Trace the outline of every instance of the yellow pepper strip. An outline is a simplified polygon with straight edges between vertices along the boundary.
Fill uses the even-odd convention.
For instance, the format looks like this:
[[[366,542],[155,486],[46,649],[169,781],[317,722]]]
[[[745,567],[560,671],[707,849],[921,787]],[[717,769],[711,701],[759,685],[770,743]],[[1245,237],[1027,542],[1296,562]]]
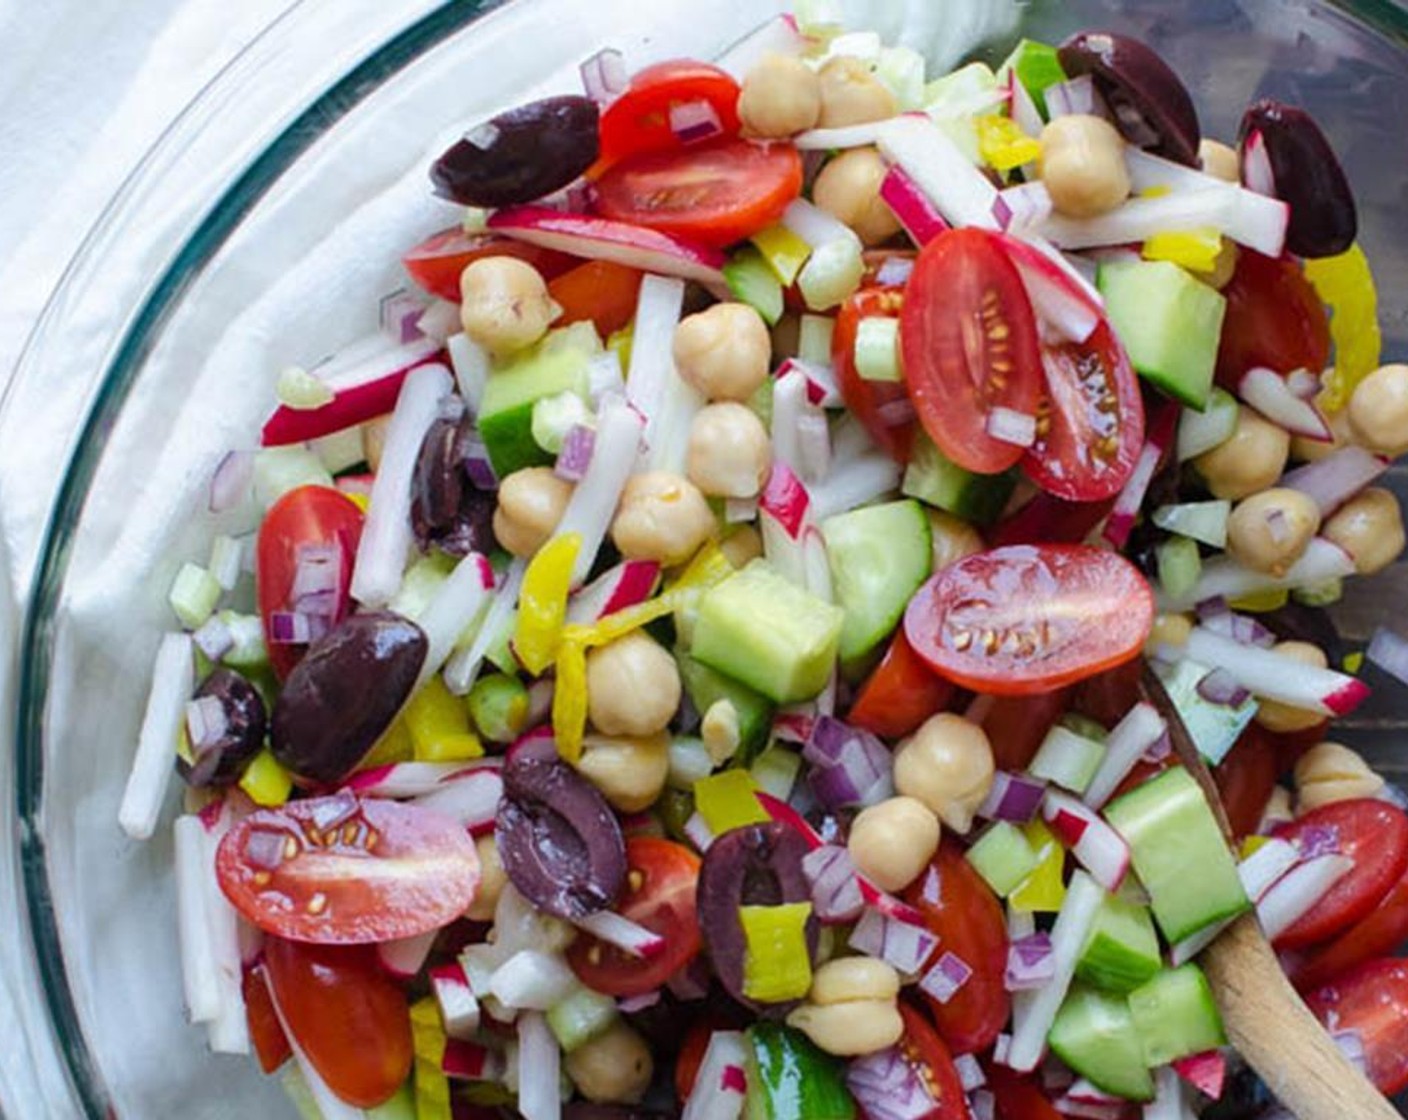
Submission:
[[[1238,856],[1239,860],[1245,860],[1249,858],[1269,841],[1269,837],[1257,835],[1252,835],[1243,839]]]
[[[795,280],[813,251],[811,246],[785,226],[778,224],[767,228],[752,236],[751,240],[780,282],[785,286],[790,286]]]
[[[403,718],[397,718],[375,743],[371,751],[363,760],[358,769],[365,769],[377,766],[412,761],[415,757],[415,747],[414,742]]]
[[[1172,193],[1171,187],[1166,184],[1155,184],[1146,188],[1139,193],[1138,197],[1145,198],[1156,198],[1168,196]]]
[[[484,753],[482,744],[470,727],[467,707],[464,700],[451,693],[439,675],[432,677],[411,699],[399,721],[403,723],[412,742],[414,758],[419,761],[456,761],[480,758]]]
[[[736,828],[756,823],[764,823],[772,819],[756,798],[758,786],[749,771],[742,769],[728,769],[698,780],[694,784],[695,807],[712,834],[717,836]]]
[[[260,750],[247,766],[239,782],[239,786],[256,804],[266,807],[277,807],[286,803],[292,791],[293,783],[290,775],[273,756],[267,747]]]
[[[1040,142],[1029,136],[1010,118],[994,114],[978,118],[979,151],[983,160],[998,171],[1006,172],[1038,159],[1043,151]]]
[[[1365,655],[1363,651],[1354,651],[1345,656],[1342,663],[1344,671],[1350,674],[1356,674],[1362,669],[1365,659]]]
[[[1144,259],[1152,261],[1169,261],[1193,272],[1210,273],[1215,268],[1222,248],[1222,238],[1217,230],[1209,227],[1190,231],[1158,233],[1148,239],[1143,243],[1142,254]]]
[[[1289,598],[1289,592],[1283,589],[1271,589],[1231,601],[1229,605],[1235,610],[1256,613],[1263,613],[1277,610],[1285,606]]]
[[[586,649],[584,644],[570,636],[559,646],[552,710],[552,719],[558,755],[570,763],[576,763],[581,757],[587,714]]]
[[[552,664],[561,640],[574,565],[581,546],[581,534],[567,533],[554,538],[541,547],[527,566],[520,594],[514,649],[519,660],[531,674],[540,675]]]
[[[711,539],[701,547],[678,577],[671,582],[669,590],[673,592],[706,590],[719,584],[731,576],[736,571],[717,541]]]
[[[1038,867],[1009,897],[1009,905],[1018,912],[1058,913],[1064,900],[1066,891],[1063,881],[1063,873],[1066,854],[1064,848],[1041,820],[1036,819],[1023,826],[1022,830],[1039,859]]]
[[[432,997],[425,997],[411,1006],[410,1013],[414,1058],[414,1075],[416,1120],[451,1120],[450,1085],[442,1067],[447,1040],[437,1004]]]
[[[1379,366],[1381,360],[1382,338],[1377,315],[1377,291],[1368,259],[1356,243],[1342,255],[1305,261],[1305,274],[1321,299],[1331,310],[1330,332],[1335,348],[1335,364],[1319,403],[1332,412],[1343,409],[1358,383]]]
[[[772,906],[743,905],[738,908],[746,945],[744,964],[743,993],[750,998],[766,1004],[804,998],[811,987],[812,973],[805,935],[805,926],[812,914],[812,904],[805,902]]]

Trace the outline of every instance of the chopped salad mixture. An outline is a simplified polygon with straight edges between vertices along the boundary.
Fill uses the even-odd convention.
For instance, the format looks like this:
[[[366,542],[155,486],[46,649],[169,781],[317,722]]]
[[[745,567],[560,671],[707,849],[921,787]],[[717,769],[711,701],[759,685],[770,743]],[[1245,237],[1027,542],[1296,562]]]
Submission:
[[[716,64],[676,59],[636,70],[610,50],[582,65],[586,95],[553,96],[476,124],[429,171],[460,222],[405,252],[411,287],[383,301],[380,332],[313,367],[284,370],[259,448],[226,455],[210,487],[212,511],[257,510],[249,538],[217,537],[209,561],[180,568],[120,823],[135,838],[153,833],[173,768],[188,787],[174,833],[185,1004],[218,1053],[253,1053],[311,1119],[993,1120],[1271,1115],[1277,1107],[1232,1052],[1198,952],[1252,909],[1311,1008],[1383,1093],[1408,1086],[1408,964],[1390,956],[1408,934],[1408,824],[1404,798],[1329,729],[1369,693],[1326,613],[1349,577],[1383,570],[1405,547],[1400,507],[1376,482],[1408,444],[1408,365],[1382,365],[1373,286],[1347,181],[1323,133],[1301,109],[1263,99],[1248,107],[1234,148],[1202,135],[1188,90],[1147,45],[1099,30],[934,76],[917,53],[813,13],[770,21]],[[1234,842],[1170,744],[1185,733],[1214,772]],[[1408,646],[1385,629],[1366,656],[1408,681]]]

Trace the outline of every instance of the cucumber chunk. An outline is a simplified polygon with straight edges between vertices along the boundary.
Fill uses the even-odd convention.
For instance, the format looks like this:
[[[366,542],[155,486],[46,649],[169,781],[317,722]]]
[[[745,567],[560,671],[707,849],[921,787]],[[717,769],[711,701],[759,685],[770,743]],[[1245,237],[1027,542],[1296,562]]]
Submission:
[[[892,633],[911,597],[929,575],[932,561],[930,525],[919,503],[913,500],[902,500],[855,510],[826,519],[821,526],[837,601],[846,613],[838,650],[843,664],[852,664],[876,648]]]
[[[1129,843],[1134,870],[1150,896],[1153,914],[1169,943],[1177,943],[1219,921],[1233,917],[1251,908],[1234,862],[1203,792],[1187,771],[1179,767],[1168,770],[1114,801],[1105,810],[1106,819]]]
[[[1023,38],[1017,45],[999,69],[999,74],[1012,70],[1039,108],[1044,108],[1045,92],[1049,87],[1066,81],[1067,77],[1060,63],[1056,48],[1045,43]]]
[[[1197,964],[1189,963],[1176,969],[1164,970],[1128,995],[1128,1006],[1147,1067],[1158,1067],[1181,1058],[1211,1050],[1226,1044],[1227,1040],[1222,1020],[1206,977]]]
[[[744,1120],[852,1120],[856,1115],[856,1104],[845,1084],[843,1062],[823,1052],[797,1030],[776,1023],[759,1022],[746,1031],[747,1093],[744,1111]]]
[[[901,487],[902,493],[979,525],[989,525],[998,518],[1017,484],[1014,472],[991,475],[981,475],[970,472],[949,460],[921,431],[916,437],[912,456],[903,477]]]
[[[479,431],[497,476],[501,479],[521,468],[552,463],[552,455],[539,446],[532,432],[534,406],[539,400],[571,391],[585,400],[588,390],[588,361],[601,346],[594,333],[574,330],[575,325],[549,334],[544,340],[488,375],[478,418]]]
[[[1147,1101],[1154,1097],[1154,1085],[1145,1063],[1143,1051],[1130,1009],[1124,997],[1077,983],[1064,1001],[1048,1037],[1051,1050],[1076,1072],[1101,1090],[1130,1100]]]
[[[1178,712],[1200,754],[1212,765],[1219,765],[1254,717],[1259,703],[1250,697],[1235,707],[1206,701],[1197,691],[1198,682],[1210,672],[1210,668],[1185,658],[1168,667],[1156,662],[1156,668],[1171,702]]]
[[[1174,599],[1179,599],[1191,592],[1197,584],[1202,569],[1201,556],[1196,541],[1186,536],[1174,536],[1156,546],[1156,554],[1160,586],[1166,595]]]
[[[1010,822],[1000,820],[993,823],[970,847],[964,857],[998,896],[1005,898],[1025,882],[1036,869],[1039,862],[1037,854],[1023,832]]]
[[[731,295],[737,300],[755,309],[770,326],[775,326],[780,319],[784,309],[783,287],[773,269],[758,249],[752,246],[746,246],[735,253],[724,266],[723,274]]]
[[[1066,789],[1078,795],[1083,794],[1098,770],[1106,754],[1104,742],[1074,731],[1058,722],[1047,734],[1028,768],[1030,774]]]
[[[738,716],[740,743],[735,759],[741,765],[750,765],[767,744],[776,705],[755,689],[699,661],[685,652],[677,650],[675,655],[684,688],[696,711],[702,716],[718,701],[726,700],[733,704]]]
[[[1098,913],[1077,965],[1077,976],[1095,986],[1111,992],[1126,993],[1138,987],[1160,971],[1162,966],[1158,939],[1148,907],[1108,894]]]

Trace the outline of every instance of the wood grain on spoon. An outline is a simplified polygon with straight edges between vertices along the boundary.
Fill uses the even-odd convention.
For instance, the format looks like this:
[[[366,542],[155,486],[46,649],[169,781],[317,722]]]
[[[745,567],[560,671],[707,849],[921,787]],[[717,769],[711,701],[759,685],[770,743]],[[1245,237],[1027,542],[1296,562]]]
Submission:
[[[1342,1053],[1290,985],[1253,912],[1241,917],[1204,951],[1200,959],[1215,994],[1231,1042],[1287,1109],[1301,1120],[1398,1120],[1398,1112]],[[1213,778],[1157,677],[1146,664],[1141,682],[1141,694],[1166,718],[1173,747],[1181,763],[1199,783],[1227,839],[1232,842],[1230,827]]]

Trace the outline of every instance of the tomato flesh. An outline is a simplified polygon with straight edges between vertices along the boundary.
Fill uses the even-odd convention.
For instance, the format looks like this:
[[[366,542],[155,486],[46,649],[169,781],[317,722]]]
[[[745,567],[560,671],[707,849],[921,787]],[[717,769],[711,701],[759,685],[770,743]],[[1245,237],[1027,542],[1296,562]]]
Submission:
[[[413,1056],[408,1004],[404,992],[381,972],[371,947],[309,946],[271,937],[265,944],[265,969],[280,1010],[301,1050],[331,1090],[346,1103],[361,1108],[372,1108],[391,1098],[409,1074]]]
[[[912,599],[905,613],[905,634],[916,651],[935,671],[958,684],[982,692],[1017,694],[1051,691],[1137,657],[1152,627],[1155,601],[1146,581],[1133,565],[1114,553],[1083,545],[1015,545],[971,555],[932,577]]]
[[[1275,940],[1276,949],[1302,948],[1323,942],[1343,932],[1369,914],[1408,870],[1408,815],[1388,803],[1371,799],[1355,799],[1326,804],[1277,829],[1274,835],[1294,843],[1305,837],[1308,830],[1331,829],[1338,835],[1338,852],[1354,861],[1353,867],[1315,906]]]
[[[291,802],[283,808],[257,811],[235,825],[222,840],[217,851],[216,870],[222,890],[238,911],[259,928],[286,939],[324,944],[362,944],[415,936],[447,925],[470,905],[479,886],[480,866],[472,838],[450,818],[415,806],[382,799],[352,800],[352,812],[333,808],[344,800],[341,796]]]
[[[855,367],[854,348],[860,321],[866,318],[898,318],[904,303],[904,289],[896,287],[863,288],[844,302],[837,317],[833,334],[832,357],[840,391],[848,410],[864,427],[877,444],[899,462],[907,462],[911,455],[916,428],[914,410],[903,384],[867,380],[860,377]]]
[[[425,290],[441,299],[457,303],[461,300],[460,278],[465,268],[476,260],[493,256],[510,256],[532,264],[546,279],[551,280],[579,262],[566,253],[491,234],[470,234],[458,225],[436,233],[407,252],[401,260],[412,280]]]
[[[912,733],[931,716],[945,709],[954,693],[952,684],[934,673],[914,651],[900,629],[893,638],[882,660],[862,685],[847,717],[849,722],[886,738],[897,739]]]
[[[695,894],[700,864],[699,857],[678,843],[654,837],[638,836],[627,839],[626,850],[628,866],[627,891],[617,910],[626,918],[662,936],[665,944],[656,955],[643,960],[586,934],[580,935],[568,951],[568,962],[584,984],[600,992],[617,997],[641,995],[654,990],[692,961],[703,946],[696,913]]]
[[[1240,378],[1251,368],[1264,367],[1285,375],[1299,368],[1319,372],[1326,366],[1331,348],[1327,312],[1296,260],[1270,258],[1243,248],[1232,278],[1222,291],[1227,302],[1215,374],[1219,383],[1234,391]]]
[[[611,167],[596,183],[596,209],[605,217],[671,234],[707,246],[724,247],[744,239],[777,222],[788,204],[799,196],[802,184],[802,165],[799,153],[790,144],[761,145],[733,138],[679,151],[646,152],[628,157]]]
[[[685,147],[671,126],[670,109],[701,102],[709,105],[718,119],[722,137],[736,137],[740,126],[737,110],[740,88],[731,75],[717,67],[693,60],[670,60],[647,67],[634,75],[625,91],[605,109],[600,118],[600,155],[595,169],[601,170],[628,156],[645,152],[670,151]]]
[[[1405,874],[1380,902],[1363,920],[1293,964],[1290,971],[1295,985],[1304,990],[1327,984],[1364,962],[1394,951],[1408,941],[1408,873]]]
[[[344,619],[350,608],[351,575],[364,521],[362,509],[346,495],[331,487],[311,485],[294,489],[277,500],[267,512],[259,530],[256,549],[256,592],[270,663],[277,677],[284,680],[307,647],[273,641],[272,615],[292,608],[290,598],[298,568],[300,550],[309,546],[335,546],[341,554],[341,573],[336,594],[338,602],[333,624]]]
[[[1049,692],[993,697],[981,723],[992,745],[996,767],[1003,770],[1022,771],[1031,763],[1047,733],[1068,708],[1070,696],[1068,689],[1059,689]]]
[[[1307,1005],[1330,1030],[1357,1033],[1364,1046],[1367,1074],[1380,1092],[1390,1096],[1408,1088],[1408,961],[1388,958],[1369,962],[1307,997]]]
[[[988,1062],[985,1066],[988,1088],[995,1098],[997,1120],[1062,1120],[1062,1114],[1057,1111],[1034,1078],[1020,1074],[997,1062]]]
[[[969,1120],[970,1115],[961,1080],[947,1047],[923,1013],[902,1000],[898,1006],[904,1023],[904,1033],[898,1045],[900,1052],[918,1076],[934,1103],[932,1108],[920,1116],[917,1120]],[[860,1115],[869,1117],[862,1107]]]
[[[630,324],[634,317],[643,274],[640,270],[608,261],[588,261],[557,277],[548,284],[549,296],[563,309],[554,326],[564,326],[581,321],[591,321],[604,339]]]
[[[1254,721],[1247,729],[1213,773],[1233,836],[1237,840],[1256,832],[1274,788],[1278,774],[1276,746]]]
[[[1000,406],[1028,415],[1036,415],[1041,395],[1041,357],[1036,320],[1019,274],[995,234],[974,228],[946,231],[927,244],[920,252],[907,286],[900,335],[905,380],[919,419],[932,440],[947,457],[967,470],[986,474],[1004,471],[1021,461],[1025,448],[995,439],[986,429],[991,411]]]
[[[270,993],[265,973],[262,969],[254,968],[244,971],[242,978],[242,989],[250,1038],[263,1073],[270,1074],[279,1069],[292,1055],[291,1046],[278,1019]]]
[[[1011,1011],[1011,998],[1005,987],[1008,941],[1002,907],[995,895],[964,856],[963,850],[953,839],[943,841],[930,868],[908,892],[905,899],[922,913],[926,927],[940,938],[933,959],[950,951],[965,961],[974,972],[946,1004],[929,997],[929,1009],[939,1034],[948,1048],[958,1054],[981,1052],[992,1044],[1006,1023]],[[937,875],[938,891],[930,890],[928,880]]]

